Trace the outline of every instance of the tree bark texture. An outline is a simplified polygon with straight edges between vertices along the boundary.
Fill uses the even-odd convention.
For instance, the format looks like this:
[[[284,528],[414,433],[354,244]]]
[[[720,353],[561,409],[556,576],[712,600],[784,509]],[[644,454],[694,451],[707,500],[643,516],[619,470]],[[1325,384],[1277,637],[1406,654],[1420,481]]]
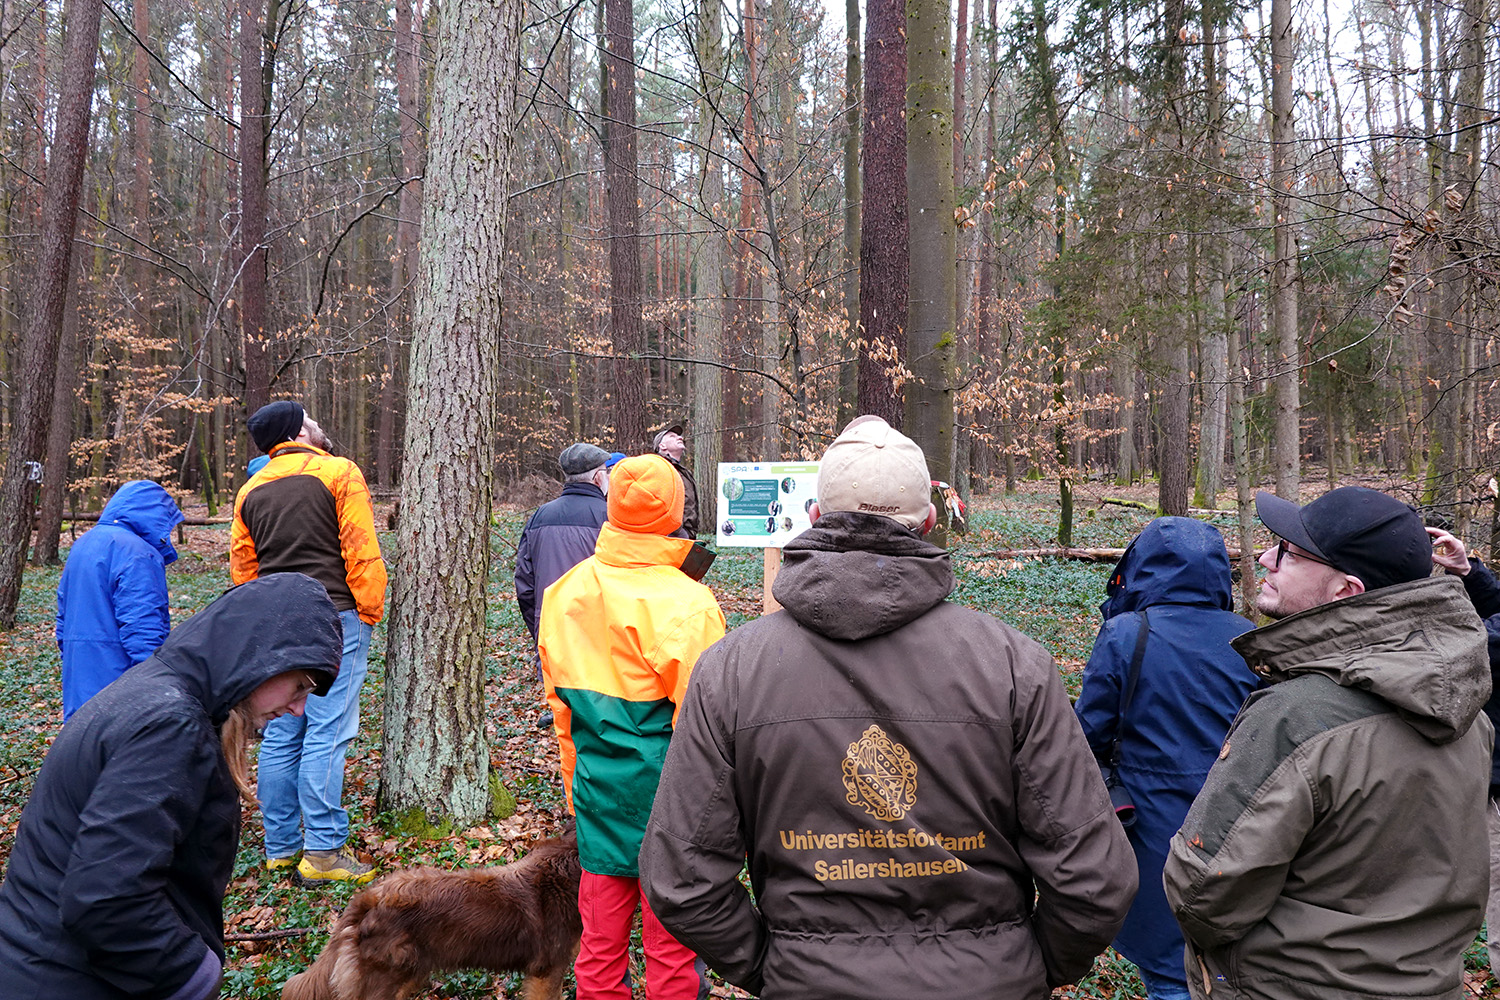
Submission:
[[[845,224],[844,229],[844,300],[847,329],[845,340],[856,356],[860,310],[860,283],[862,178],[860,166],[861,112],[863,93],[861,47],[861,20],[859,0],[846,0],[846,126],[843,155]],[[837,425],[840,429],[857,415],[858,364],[845,362],[840,369],[840,385]]]
[[[637,151],[633,0],[604,0],[607,44],[602,54],[605,71],[604,167],[608,218],[611,334],[616,361],[615,410],[615,441],[627,451],[649,450],[649,421],[647,409],[648,364],[641,356],[646,346],[642,320],[640,226],[637,187]]]
[[[68,0],[65,7],[66,33],[54,140],[50,152],[47,185],[44,195],[41,242],[34,276],[35,302],[25,330],[18,370],[19,385],[0,495],[0,627],[6,630],[14,627],[33,520],[34,483],[27,477],[30,465],[43,459],[52,413],[59,344],[63,324],[89,133],[102,0]]]
[[[1294,43],[1291,15],[1291,0],[1272,0],[1271,12],[1273,237],[1272,290],[1277,367],[1273,451],[1274,476],[1277,496],[1296,501],[1300,485],[1300,350],[1297,279],[1298,253],[1292,196],[1296,181],[1293,73]]]
[[[723,394],[723,372],[718,365],[723,353],[725,302],[724,271],[727,247],[718,214],[723,210],[724,190],[718,123],[714,111],[723,99],[724,52],[721,41],[720,7],[715,3],[698,6],[698,58],[701,69],[700,86],[705,97],[699,108],[698,142],[701,154],[698,208],[703,218],[712,221],[705,236],[697,237],[698,248],[693,257],[694,313],[693,356],[708,362],[695,368],[692,381],[692,453],[699,477],[704,483],[716,484],[716,470],[722,454]],[[700,518],[706,526],[714,511],[708,490],[700,493]]]
[[[1219,267],[1213,249],[1208,249],[1203,262],[1203,269],[1209,272],[1206,293],[1206,327],[1200,352],[1201,422],[1195,504],[1217,510],[1217,495],[1222,483],[1225,446],[1228,367],[1228,329],[1234,318],[1226,306],[1226,269]],[[1208,225],[1211,231],[1219,230],[1217,207],[1223,202],[1217,196],[1224,179],[1223,150],[1229,139],[1222,132],[1221,115],[1223,84],[1219,75],[1218,44],[1220,29],[1214,16],[1216,4],[1204,4],[1202,18],[1203,36],[1207,41],[1202,52],[1207,123],[1209,128],[1205,164],[1209,172],[1210,208]]]
[[[907,103],[910,284],[909,291],[908,363],[914,378],[905,387],[905,432],[922,447],[933,479],[951,481],[955,405],[954,396],[956,235],[954,209],[954,139],[953,66],[949,58],[952,25],[947,0],[908,0],[908,74]],[[932,541],[940,546],[946,543],[946,517],[942,515]]]
[[[246,413],[251,414],[269,401],[271,361],[268,324],[268,249],[265,245],[268,207],[266,149],[269,121],[270,90],[266,84],[265,61],[275,59],[268,40],[275,23],[269,16],[263,26],[262,17],[268,15],[262,0],[242,0],[240,15],[241,108],[239,138],[241,196],[240,243],[240,313],[244,356]]]
[[[422,141],[419,87],[421,69],[419,56],[420,42],[413,25],[413,0],[397,0],[395,7],[395,52],[403,184],[399,198],[396,251],[392,261],[391,296],[394,301],[392,320],[389,324],[377,427],[376,478],[384,486],[396,484],[397,460],[394,444],[400,420],[400,403],[409,346],[402,335],[408,330],[412,296],[407,285],[416,268],[421,205]],[[415,15],[420,22],[420,2]]]
[[[416,294],[399,525],[396,534],[380,791],[381,809],[405,813],[417,809],[467,825],[486,815],[489,808],[489,754],[484,738],[485,614],[496,423],[507,184],[514,135],[521,5],[517,0],[457,0],[439,6],[429,160]]]
[[[903,422],[902,395],[895,378],[898,365],[905,361],[908,314],[908,242],[906,82],[906,9],[902,0],[869,0],[866,13],[865,76],[866,109],[863,144],[863,198],[860,252],[860,316],[862,328],[857,400],[860,413],[881,415],[894,426]]]
[[[58,364],[52,406],[52,415],[47,440],[34,561],[37,565],[55,565],[59,563],[60,531],[70,469],[70,450],[73,438],[74,399],[81,367],[78,363],[79,295],[79,257],[76,252],[71,263],[63,322],[58,351]]]

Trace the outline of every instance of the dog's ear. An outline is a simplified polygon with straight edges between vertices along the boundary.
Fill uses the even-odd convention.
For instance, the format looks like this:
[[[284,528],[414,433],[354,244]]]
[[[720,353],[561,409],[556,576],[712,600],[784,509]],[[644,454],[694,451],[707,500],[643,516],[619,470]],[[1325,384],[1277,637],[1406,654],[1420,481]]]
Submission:
[[[576,819],[570,815],[566,820],[560,835],[563,838],[576,837]]]

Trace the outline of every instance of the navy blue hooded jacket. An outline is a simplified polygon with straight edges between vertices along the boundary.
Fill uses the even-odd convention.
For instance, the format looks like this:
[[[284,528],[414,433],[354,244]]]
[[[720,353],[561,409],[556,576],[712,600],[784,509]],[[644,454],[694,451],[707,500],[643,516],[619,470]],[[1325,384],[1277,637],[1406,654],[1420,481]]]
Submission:
[[[178,558],[169,536],[184,516],[163,487],[151,481],[125,482],[106,505],[97,526],[85,533],[70,549],[57,591],[58,610],[55,633],[62,659],[63,715],[65,722],[84,703],[130,668],[150,656],[166,638],[170,625],[165,566]]]
[[[1490,569],[1477,559],[1471,558],[1471,571],[1462,578],[1469,597],[1477,612],[1483,619],[1487,634],[1489,659],[1492,679],[1492,694],[1482,709],[1496,728],[1496,751],[1492,763],[1490,798],[1500,798],[1500,583]]]
[[[607,518],[607,504],[604,493],[592,483],[574,482],[565,484],[560,497],[540,506],[524,528],[517,547],[515,578],[516,595],[523,620],[536,641],[542,598],[546,589],[577,564],[594,555],[600,528]]]
[[[290,573],[270,575],[234,588],[175,629],[160,649],[82,707],[63,728],[48,752],[20,821],[0,897],[0,996],[8,1000],[115,1000],[170,997],[192,979],[210,952],[223,961],[222,903],[238,844],[241,804],[220,745],[220,728],[234,707],[264,681],[292,669],[321,673],[320,694],[337,674],[343,647],[340,619],[323,585],[309,577]]]
[[[1101,611],[1105,620],[1087,664],[1076,710],[1094,755],[1106,762],[1117,733],[1122,741],[1118,774],[1136,806],[1136,822],[1127,832],[1139,863],[1140,891],[1113,945],[1120,953],[1149,973],[1179,981],[1183,976],[1183,937],[1165,899],[1161,877],[1170,839],[1180,827],[1215,758],[1243,699],[1257,686],[1257,679],[1228,641],[1253,627],[1251,622],[1233,612],[1231,567],[1221,534],[1211,526],[1189,518],[1165,517],[1152,521],[1131,544],[1110,577]],[[1150,628],[1137,685],[1122,720],[1120,703],[1144,611]]]

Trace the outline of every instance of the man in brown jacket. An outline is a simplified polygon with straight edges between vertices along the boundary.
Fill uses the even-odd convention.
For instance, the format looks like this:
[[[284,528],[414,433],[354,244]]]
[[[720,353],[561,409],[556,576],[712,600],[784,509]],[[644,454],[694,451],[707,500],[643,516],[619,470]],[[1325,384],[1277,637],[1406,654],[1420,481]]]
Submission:
[[[1032,1000],[1084,974],[1120,926],[1137,887],[1137,867],[1050,656],[1040,646],[994,618],[945,601],[955,582],[948,554],[919,537],[935,523],[926,462],[919,447],[876,417],[860,417],[833,442],[822,460],[813,527],[788,544],[773,593],[786,610],[738,628],[699,659],[677,722],[640,857],[643,889],[663,925],[728,980],[766,998],[871,997]],[[747,858],[754,899],[737,880]]]
[[[1190,991],[1197,1000],[1348,1000],[1464,997],[1463,958],[1485,915],[1488,866],[1486,808],[1493,732],[1481,709],[1491,690],[1484,629],[1458,577],[1430,577],[1433,550],[1419,515],[1407,505],[1374,490],[1346,486],[1301,507],[1263,492],[1256,498],[1260,518],[1280,541],[1259,557],[1266,571],[1257,606],[1276,622],[1231,640],[1250,667],[1271,683],[1248,698],[1170,850],[1163,875],[1167,898],[1188,940],[1186,966]]]

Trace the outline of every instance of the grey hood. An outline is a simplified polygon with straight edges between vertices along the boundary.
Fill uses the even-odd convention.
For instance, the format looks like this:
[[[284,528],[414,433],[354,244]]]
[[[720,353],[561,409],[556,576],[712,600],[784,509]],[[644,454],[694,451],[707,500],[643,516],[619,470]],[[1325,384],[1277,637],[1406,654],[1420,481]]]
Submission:
[[[1446,575],[1383,588],[1305,611],[1235,638],[1231,643],[1251,668],[1274,683],[1307,673],[1321,673],[1343,686],[1371,692],[1391,704],[1406,723],[1435,745],[1448,743],[1465,734],[1491,693],[1486,632],[1458,577]]]
[[[925,541],[890,518],[850,512],[833,512],[822,515],[812,527],[788,543],[783,550],[783,566],[773,585],[773,596],[800,625],[836,640],[859,640],[888,633],[918,618],[947,597],[955,585],[949,553]]]

